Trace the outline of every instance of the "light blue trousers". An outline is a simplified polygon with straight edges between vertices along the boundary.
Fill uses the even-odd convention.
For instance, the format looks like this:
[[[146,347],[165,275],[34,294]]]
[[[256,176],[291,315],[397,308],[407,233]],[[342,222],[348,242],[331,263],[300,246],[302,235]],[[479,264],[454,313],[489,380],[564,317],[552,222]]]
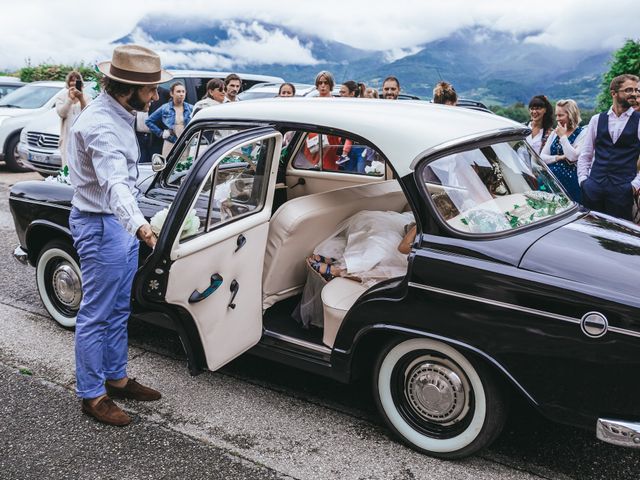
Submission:
[[[104,384],[105,380],[117,380],[126,377],[128,344],[127,323],[130,313],[131,287],[138,264],[138,240],[129,234],[112,215],[85,213],[73,208],[69,220],[75,247],[80,260],[83,296],[77,317],[75,337],[76,371],[76,394],[82,398],[96,398],[106,392]]]

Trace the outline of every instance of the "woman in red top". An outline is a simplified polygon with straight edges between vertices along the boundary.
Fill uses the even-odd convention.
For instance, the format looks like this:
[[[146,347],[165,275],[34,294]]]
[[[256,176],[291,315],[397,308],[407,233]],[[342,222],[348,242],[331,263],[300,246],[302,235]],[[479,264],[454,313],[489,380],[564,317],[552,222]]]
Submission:
[[[332,135],[322,135],[322,143],[320,140],[320,134],[310,133],[305,140],[304,153],[308,161],[313,165],[318,165],[320,160],[320,149],[322,146],[322,156],[323,160],[322,167],[323,170],[338,170],[338,166],[336,162],[338,159],[337,150],[341,145],[341,141],[340,137]],[[322,71],[317,74],[315,81],[316,88],[319,94],[319,98],[332,98],[331,93],[334,87],[335,83],[333,75],[327,71]]]

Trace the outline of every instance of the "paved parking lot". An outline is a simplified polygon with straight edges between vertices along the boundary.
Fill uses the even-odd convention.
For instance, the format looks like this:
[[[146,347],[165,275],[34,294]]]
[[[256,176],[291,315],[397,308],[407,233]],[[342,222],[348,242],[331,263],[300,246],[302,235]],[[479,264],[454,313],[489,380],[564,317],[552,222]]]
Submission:
[[[137,323],[130,324],[130,374],[163,391],[163,400],[149,404],[123,403],[136,420],[126,428],[106,427],[81,414],[73,392],[73,332],[59,327],[45,315],[36,291],[34,268],[18,264],[9,257],[17,241],[7,204],[8,186],[19,179],[41,179],[38,174],[9,174],[0,170],[0,265],[4,274],[0,282],[0,429],[0,478],[285,478],[308,479],[414,479],[451,478],[461,479],[562,478],[636,478],[640,468],[640,453],[600,443],[592,433],[549,423],[526,406],[515,402],[505,431],[493,447],[479,456],[460,462],[444,462],[415,453],[394,441],[376,414],[367,382],[349,386],[249,356],[243,356],[218,372],[208,372],[195,377],[189,376],[177,337],[170,332]]]

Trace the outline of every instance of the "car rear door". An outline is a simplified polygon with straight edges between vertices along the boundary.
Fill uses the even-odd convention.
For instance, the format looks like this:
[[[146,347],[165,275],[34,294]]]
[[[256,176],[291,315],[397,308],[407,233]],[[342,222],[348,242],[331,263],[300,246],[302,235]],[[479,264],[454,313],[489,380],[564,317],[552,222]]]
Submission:
[[[183,180],[159,234],[156,247],[136,276],[134,287],[135,299],[146,308],[168,312],[179,325],[178,331],[197,331],[208,369],[215,370],[257,343],[262,334],[262,301],[261,278],[276,176],[282,140],[281,134],[271,128],[257,128],[244,131],[214,143],[191,168]]]

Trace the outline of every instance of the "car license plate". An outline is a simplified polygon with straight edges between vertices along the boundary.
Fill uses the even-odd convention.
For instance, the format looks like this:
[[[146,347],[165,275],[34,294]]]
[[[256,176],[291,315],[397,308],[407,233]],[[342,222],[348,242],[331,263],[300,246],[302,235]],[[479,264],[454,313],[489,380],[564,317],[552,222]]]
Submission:
[[[40,154],[37,154],[29,152],[28,156],[28,160],[40,163],[49,163],[49,156]]]

